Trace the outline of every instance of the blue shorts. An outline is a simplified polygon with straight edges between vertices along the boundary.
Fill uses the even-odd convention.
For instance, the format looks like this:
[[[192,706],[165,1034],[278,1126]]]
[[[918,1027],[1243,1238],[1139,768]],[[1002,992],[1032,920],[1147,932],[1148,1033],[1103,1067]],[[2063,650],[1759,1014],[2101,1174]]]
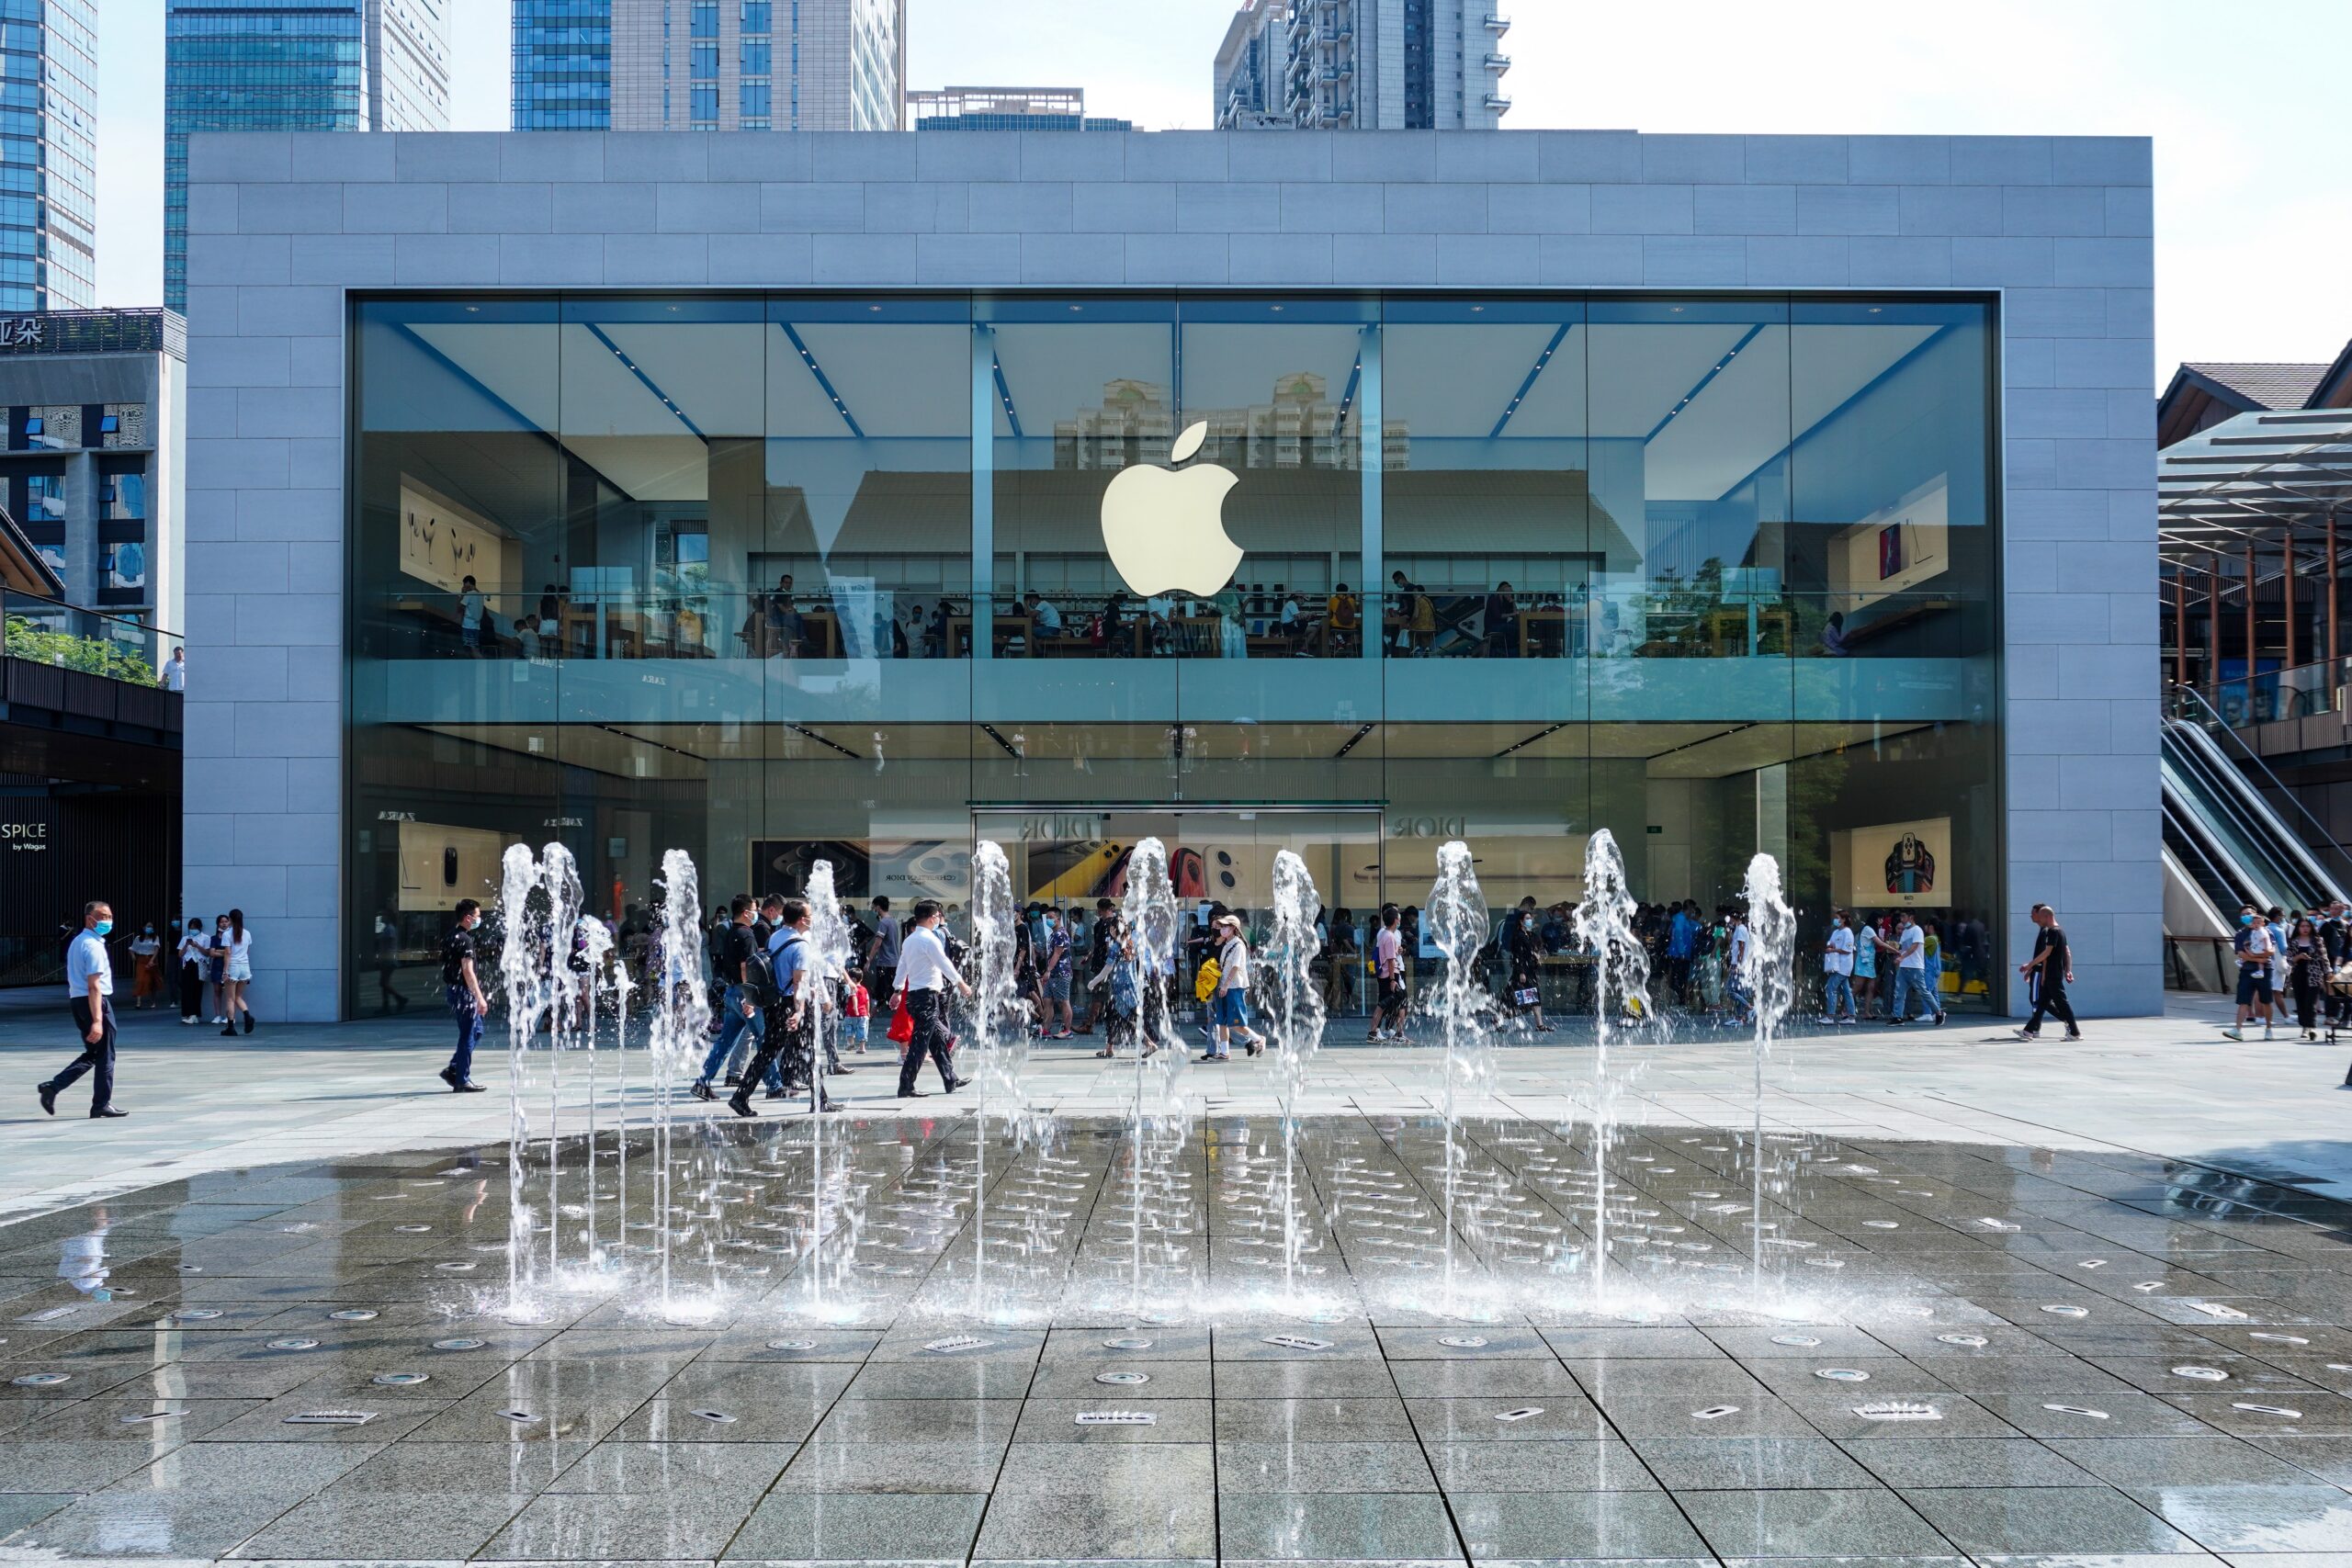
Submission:
[[[1044,982],[1045,995],[1049,1001],[1066,1003],[1069,1000],[1071,986],[1071,976],[1065,971],[1049,976]]]
[[[1250,1025],[1246,990],[1232,989],[1218,992],[1215,998],[1214,1021],[1220,1026],[1249,1029]]]
[[[2273,986],[2268,971],[2242,965],[2238,974],[2235,996],[2237,1005],[2242,1007],[2256,1003],[2269,1004],[2273,999]]]

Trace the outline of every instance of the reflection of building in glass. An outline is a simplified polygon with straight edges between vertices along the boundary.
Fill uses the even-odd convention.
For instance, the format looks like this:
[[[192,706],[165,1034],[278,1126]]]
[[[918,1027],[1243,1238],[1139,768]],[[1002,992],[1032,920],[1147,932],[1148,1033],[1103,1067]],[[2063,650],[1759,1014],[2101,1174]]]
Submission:
[[[601,0],[605,39],[610,129],[621,130],[897,130],[903,126],[906,0]],[[580,0],[536,0],[541,7],[581,8]],[[553,63],[566,61],[565,45],[543,56]]]
[[[1361,469],[1362,450],[1351,404],[1330,401],[1326,378],[1309,370],[1280,376],[1269,401],[1244,409],[1183,409],[1182,424],[1205,422],[1210,427],[1201,456],[1237,468]],[[1163,385],[1123,378],[1106,384],[1102,406],[1055,424],[1055,468],[1089,469],[1168,463],[1179,421]],[[1404,421],[1387,419],[1383,425],[1384,467],[1392,471],[1408,468],[1410,446]]]

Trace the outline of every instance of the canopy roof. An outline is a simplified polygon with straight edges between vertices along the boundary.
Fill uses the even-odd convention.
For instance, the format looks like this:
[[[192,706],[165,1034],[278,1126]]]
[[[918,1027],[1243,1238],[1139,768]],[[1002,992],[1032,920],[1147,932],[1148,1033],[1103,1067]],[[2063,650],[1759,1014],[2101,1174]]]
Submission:
[[[2178,560],[2211,551],[2284,547],[2297,531],[2322,529],[2332,515],[2352,525],[2352,410],[2247,412],[2164,449],[2159,455],[2159,525],[2163,553]]]

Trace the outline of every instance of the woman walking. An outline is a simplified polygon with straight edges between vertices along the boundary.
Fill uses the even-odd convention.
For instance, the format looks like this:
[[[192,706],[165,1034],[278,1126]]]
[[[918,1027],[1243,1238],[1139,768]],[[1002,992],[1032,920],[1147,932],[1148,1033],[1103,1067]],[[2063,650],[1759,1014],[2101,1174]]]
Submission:
[[[163,990],[162,976],[161,942],[153,921],[148,921],[128,946],[134,960],[134,1010],[143,1010],[157,1005],[156,999]]]
[[[176,953],[181,1020],[183,1025],[194,1025],[201,1022],[208,959],[208,949],[200,919],[191,918],[179,940]]]
[[[2322,998],[2326,994],[2327,961],[2324,944],[2309,916],[2298,917],[2287,947],[2288,975],[2296,1009],[2301,1039],[2316,1040],[2316,1014]]]
[[[238,1032],[238,1017],[242,1011],[243,1033],[251,1034],[256,1022],[245,997],[252,976],[250,952],[253,938],[244,924],[242,909],[232,908],[226,918],[226,929],[216,939],[220,944],[212,951],[222,964],[220,983],[223,1010],[223,1036],[235,1036]]]
[[[1861,1020],[1867,1021],[1876,1016],[1877,979],[1876,971],[1877,956],[1880,949],[1886,946],[1876,922],[1866,917],[1858,917],[1856,929],[1857,942],[1853,960],[1852,985],[1856,1007]]]

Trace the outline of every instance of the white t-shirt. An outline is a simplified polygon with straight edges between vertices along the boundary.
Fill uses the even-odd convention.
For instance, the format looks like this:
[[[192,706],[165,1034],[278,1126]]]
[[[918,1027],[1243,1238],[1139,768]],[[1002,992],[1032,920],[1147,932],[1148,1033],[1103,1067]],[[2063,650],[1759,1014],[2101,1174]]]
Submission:
[[[1237,935],[1226,940],[1219,955],[1220,973],[1218,986],[1219,990],[1241,992],[1248,990],[1250,972],[1250,950],[1243,939]]]
[[[194,962],[202,964],[206,956],[207,938],[200,931],[183,934],[176,953],[182,962]]]
[[[2245,927],[2246,942],[2239,956],[2239,963],[2246,967],[2267,969],[2269,958],[2274,950],[2267,925],[2258,918]]]
[[[1824,973],[1833,975],[1849,976],[1852,973],[1855,939],[1853,932],[1843,925],[1833,929],[1828,937],[1824,960]]]
[[[184,658],[165,662],[163,682],[164,690],[174,692],[185,692],[186,661]]]
[[[218,945],[225,950],[226,955],[224,962],[232,969],[242,965],[249,965],[249,955],[254,935],[249,927],[241,938],[233,930],[219,933]]]
[[[484,596],[477,590],[468,590],[461,596],[461,626],[467,629],[477,629],[481,625],[484,607]]]
[[[1728,962],[1730,971],[1735,976],[1739,974],[1746,964],[1749,942],[1748,929],[1743,924],[1735,927],[1731,934]]]
[[[1915,922],[1903,926],[1897,935],[1898,968],[1921,970],[1925,969],[1924,931]]]
[[[1058,635],[1062,626],[1062,619],[1057,609],[1049,602],[1041,599],[1036,605],[1035,613],[1038,628],[1042,635]]]

